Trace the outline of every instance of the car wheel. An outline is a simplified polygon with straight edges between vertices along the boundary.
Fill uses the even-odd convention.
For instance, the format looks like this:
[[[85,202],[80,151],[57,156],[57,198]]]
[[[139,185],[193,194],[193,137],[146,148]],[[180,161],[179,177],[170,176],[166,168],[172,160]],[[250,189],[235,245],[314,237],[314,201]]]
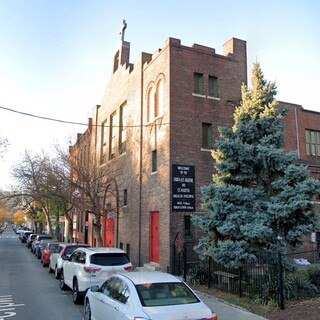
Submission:
[[[55,277],[56,279],[60,279],[60,274],[62,272],[59,273],[56,265],[54,272],[55,272]]]
[[[90,304],[88,299],[87,298],[85,302],[84,313],[84,320],[91,320],[91,309]]]
[[[61,270],[60,277],[59,285],[61,290],[66,290],[67,288],[67,287],[64,281],[64,277],[63,270]]]
[[[73,293],[72,295],[73,301],[75,304],[79,304],[82,300],[81,294],[79,292],[78,283],[76,279],[75,279],[73,283]]]

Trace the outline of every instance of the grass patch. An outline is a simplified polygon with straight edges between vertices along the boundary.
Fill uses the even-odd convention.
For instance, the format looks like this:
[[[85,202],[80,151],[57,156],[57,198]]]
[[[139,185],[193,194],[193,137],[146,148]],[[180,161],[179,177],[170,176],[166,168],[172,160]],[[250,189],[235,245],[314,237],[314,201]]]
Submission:
[[[265,316],[278,308],[276,301],[271,301],[267,304],[263,304],[249,298],[245,297],[240,298],[236,295],[226,292],[224,292],[214,288],[209,288],[204,285],[191,285],[192,289],[201,292],[211,295],[218,299],[225,301],[230,304],[235,305],[248,311],[261,316]]]

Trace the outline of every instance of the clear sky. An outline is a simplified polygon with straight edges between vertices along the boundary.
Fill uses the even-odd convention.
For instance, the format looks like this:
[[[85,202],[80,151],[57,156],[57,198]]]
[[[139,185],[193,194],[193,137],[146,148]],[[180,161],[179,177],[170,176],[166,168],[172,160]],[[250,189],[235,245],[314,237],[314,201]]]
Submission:
[[[152,53],[163,46],[167,37],[180,38],[183,45],[190,46],[195,43],[215,48],[217,53],[222,53],[222,44],[233,36],[247,41],[249,80],[253,62],[259,61],[267,80],[276,81],[278,88],[278,100],[300,104],[306,109],[320,111],[318,92],[320,69],[320,0],[241,0],[164,0],[158,1],[134,0],[0,0],[0,107],[7,108],[35,115],[74,122],[86,123],[95,105],[100,104],[110,75],[113,56],[119,40],[119,32],[122,19],[127,21],[125,40],[131,43],[130,59],[132,63],[141,51]],[[50,150],[54,143],[66,144],[70,137],[74,138],[77,132],[83,132],[87,126],[66,124],[33,118],[0,108],[0,137],[8,139],[10,144],[3,160],[0,160],[0,188],[6,189],[9,183],[9,169],[20,161],[26,149],[38,153],[42,150]]]

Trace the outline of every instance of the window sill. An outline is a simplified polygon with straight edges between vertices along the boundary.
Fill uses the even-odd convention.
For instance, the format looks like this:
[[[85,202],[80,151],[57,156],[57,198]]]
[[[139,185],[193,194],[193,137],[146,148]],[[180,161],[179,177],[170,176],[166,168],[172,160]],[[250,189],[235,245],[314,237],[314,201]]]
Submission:
[[[201,151],[207,152],[211,152],[214,150],[212,149],[201,148]]]
[[[211,96],[207,96],[208,99],[220,101],[220,98],[218,97]]]
[[[206,98],[206,95],[196,94],[198,93],[192,93],[192,96],[204,98]]]

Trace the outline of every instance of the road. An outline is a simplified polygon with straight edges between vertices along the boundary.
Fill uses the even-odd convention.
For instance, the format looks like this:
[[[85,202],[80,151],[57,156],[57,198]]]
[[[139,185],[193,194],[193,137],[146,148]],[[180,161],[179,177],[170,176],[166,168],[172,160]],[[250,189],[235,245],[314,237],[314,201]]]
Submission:
[[[83,305],[76,305],[72,302],[71,291],[61,291],[59,287],[58,283],[53,274],[48,274],[48,268],[44,268],[40,262],[19,239],[9,224],[7,228],[0,236],[0,320],[58,320],[62,319],[73,320],[81,320],[83,313]],[[216,312],[220,320],[262,320],[263,318],[228,304],[211,296],[198,292],[199,296],[210,308]]]
[[[75,320],[82,320],[83,306],[73,304],[71,295],[71,291],[61,291],[53,274],[48,274],[48,269],[43,267],[39,260],[21,242],[9,224],[6,229],[0,236],[0,320],[45,320],[58,320],[62,319]]]

